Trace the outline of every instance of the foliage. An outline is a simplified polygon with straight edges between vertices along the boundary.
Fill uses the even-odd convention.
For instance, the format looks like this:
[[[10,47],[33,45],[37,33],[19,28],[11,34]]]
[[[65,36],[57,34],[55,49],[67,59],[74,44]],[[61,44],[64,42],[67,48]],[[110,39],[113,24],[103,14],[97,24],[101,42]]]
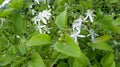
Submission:
[[[120,9],[119,4],[120,6],[120,1],[118,0],[11,0],[8,3],[4,4],[5,0],[0,0],[0,58],[0,67],[119,67],[120,65],[120,49],[119,51],[120,43]]]

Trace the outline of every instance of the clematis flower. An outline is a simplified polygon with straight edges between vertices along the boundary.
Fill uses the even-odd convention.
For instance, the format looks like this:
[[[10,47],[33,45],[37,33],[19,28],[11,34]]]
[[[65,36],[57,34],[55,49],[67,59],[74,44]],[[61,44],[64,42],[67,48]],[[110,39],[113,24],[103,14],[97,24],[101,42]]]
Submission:
[[[34,0],[37,4],[41,4],[39,3],[42,2],[46,3],[46,0]]]
[[[44,24],[47,24],[47,20],[49,20],[51,16],[50,10],[45,10],[41,12],[38,12],[40,13],[36,16],[35,16],[33,20],[36,25],[37,21],[39,24],[41,20]]]
[[[79,17],[79,18],[75,20],[75,24],[74,22],[72,28],[74,32],[71,33],[71,37],[74,38],[75,42],[77,42],[77,38],[79,37],[83,37],[81,38],[86,37],[84,35],[80,35],[82,23],[84,21],[82,16]]]
[[[9,4],[11,0],[3,0],[5,1],[1,4],[3,5],[0,5],[0,8],[4,7],[8,4]]]
[[[49,29],[51,28],[49,28],[45,25],[38,25],[37,24],[36,29],[39,30],[39,33],[45,33],[43,34],[50,33]]]
[[[40,0],[33,0],[38,4],[39,4]]]
[[[81,15],[79,18],[75,20],[75,23],[73,23],[73,30],[77,30],[78,32],[79,34],[81,29],[82,23],[84,21]]]
[[[88,30],[89,32],[90,33],[86,36],[91,36],[91,40],[94,44],[95,40],[95,37],[98,36],[99,36],[99,35],[95,33],[93,29]]]
[[[44,33],[42,31],[45,26],[46,25],[38,25],[37,24],[36,29],[39,30],[39,33]]]
[[[77,44],[78,37],[84,38],[86,36],[82,35],[78,35],[80,34],[76,32],[72,32],[71,35],[72,39],[73,37],[75,41]]]
[[[87,10],[86,14],[86,18],[85,16],[84,20],[87,20],[88,17],[93,24],[93,18],[95,17],[92,17],[96,15],[93,14],[93,10],[89,10],[91,9]]]

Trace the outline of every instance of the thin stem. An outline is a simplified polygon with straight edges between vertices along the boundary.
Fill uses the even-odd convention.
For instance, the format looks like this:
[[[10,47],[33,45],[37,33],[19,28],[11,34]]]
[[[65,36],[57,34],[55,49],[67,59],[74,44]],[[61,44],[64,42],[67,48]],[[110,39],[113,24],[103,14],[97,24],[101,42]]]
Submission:
[[[62,54],[61,52],[51,65],[50,67],[54,67],[52,66],[55,64]]]

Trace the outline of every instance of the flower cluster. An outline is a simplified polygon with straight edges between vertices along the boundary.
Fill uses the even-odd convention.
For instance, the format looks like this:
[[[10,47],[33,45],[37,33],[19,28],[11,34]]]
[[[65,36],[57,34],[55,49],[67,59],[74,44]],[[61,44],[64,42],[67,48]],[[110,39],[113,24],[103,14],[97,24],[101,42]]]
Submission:
[[[82,17],[81,15],[76,21],[75,19],[75,24],[74,22],[72,28],[73,26],[72,30],[73,28],[73,32],[71,33],[71,37],[73,37],[76,43],[77,41],[77,37],[86,37],[84,35],[80,35],[82,23],[84,21]]]
[[[10,3],[11,0],[5,0],[2,4],[1,6],[0,4],[0,8],[2,8],[6,6],[6,5]]]
[[[71,37],[74,38],[75,42],[77,42],[78,37],[83,37],[81,38],[86,37],[86,36],[84,35],[80,35],[81,31],[81,27],[86,27],[84,28],[90,33],[87,35],[87,37],[90,36],[91,36],[91,41],[94,42],[95,37],[99,35],[93,32],[95,31],[92,29],[88,30],[90,29],[86,29],[88,28],[83,24],[83,22],[87,22],[88,17],[91,23],[93,23],[93,19],[95,15],[93,14],[93,10],[89,10],[91,9],[87,10],[86,15],[86,17],[84,19],[83,16],[81,16],[77,19],[75,21],[72,25],[72,28],[73,32],[71,33]],[[83,25],[84,26],[82,26],[82,25]]]
[[[34,24],[36,24],[36,29],[39,30],[40,33],[50,33],[49,30],[49,29],[51,29],[46,26],[47,22],[47,20],[49,20],[51,16],[50,10],[45,10],[41,12],[40,11],[38,15],[33,18]]]

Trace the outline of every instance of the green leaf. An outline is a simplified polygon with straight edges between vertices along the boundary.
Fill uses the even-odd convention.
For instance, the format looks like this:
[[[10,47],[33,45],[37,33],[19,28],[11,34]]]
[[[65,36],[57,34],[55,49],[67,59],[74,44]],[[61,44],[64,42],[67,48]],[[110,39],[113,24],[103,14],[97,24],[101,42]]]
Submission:
[[[16,54],[16,51],[15,46],[12,45],[8,50],[10,54]]]
[[[0,0],[0,4],[2,4],[4,0]]]
[[[14,59],[13,56],[12,56],[9,54],[5,54],[1,56],[0,61],[0,66],[4,66],[11,63],[13,60]]]
[[[58,64],[57,67],[68,67],[66,63],[64,62],[62,62]]]
[[[92,44],[89,43],[89,47],[90,46],[97,49],[104,50],[113,51],[113,49],[105,42],[99,42],[97,43],[92,43],[94,44],[90,43]]]
[[[115,62],[116,61],[114,61],[111,66],[112,67],[116,67]]]
[[[31,61],[28,61],[28,67],[46,67],[40,55],[36,52],[34,52],[31,57]]]
[[[81,52],[79,47],[74,41],[74,40],[67,35],[66,35],[65,39],[66,43],[62,44],[64,43],[59,43],[57,42],[54,47],[55,47],[56,51],[57,49],[58,51],[64,53],[62,54],[67,54],[69,56],[75,57],[79,57]]]
[[[69,56],[75,57],[75,58],[79,59],[80,62],[78,62],[82,64],[80,65],[88,65],[89,64],[89,60],[88,59],[81,51],[78,45],[76,44],[72,38],[67,35],[65,35],[65,43],[64,44],[62,43],[56,43],[55,46],[54,46],[56,50],[60,52]]]
[[[116,67],[119,67],[120,65],[120,61],[116,62]]]
[[[65,54],[61,54],[59,59],[64,59],[69,57],[69,56]]]
[[[101,36],[95,39],[95,43],[101,42],[105,41],[104,42],[109,40],[110,38],[110,36],[108,35],[104,35],[102,36]]]
[[[55,0],[54,4],[56,5],[60,5],[58,6],[62,5],[63,6],[65,4],[66,0]]]
[[[13,64],[12,62],[11,67],[19,67],[19,65],[23,63],[26,58],[24,57],[16,57],[16,59],[14,59]]]
[[[116,3],[120,0],[110,0],[110,3]]]
[[[24,0],[12,0],[10,6],[16,9],[20,9],[23,5]]]
[[[114,57],[113,53],[109,53],[107,54],[102,58],[101,63],[103,66],[104,67],[114,67],[115,66]]]
[[[13,22],[14,28],[17,34],[18,33],[19,34],[24,32],[25,27],[24,24],[25,23],[22,16],[18,13],[19,14],[14,14],[13,17]]]
[[[61,14],[57,16],[55,22],[59,28],[65,28],[67,24],[67,10],[65,10],[65,11],[61,13]]]
[[[114,25],[120,25],[120,18],[118,18],[112,22]]]
[[[25,45],[30,46],[41,46],[45,45],[50,44],[51,40],[50,42],[50,38],[49,35],[45,34],[39,34],[34,36],[27,42],[27,44]]]
[[[71,56],[68,60],[69,67],[73,67],[74,58],[72,57]]]
[[[114,32],[114,29],[112,24],[114,15],[107,15],[109,16],[105,16],[101,22],[100,22],[104,29],[110,30],[110,31]]]
[[[81,53],[79,58],[74,58],[73,67],[83,67],[89,65],[89,61],[87,57],[82,53]]]
[[[2,12],[0,13],[0,17],[6,17],[12,13],[14,9],[15,8],[8,8],[6,9]]]

